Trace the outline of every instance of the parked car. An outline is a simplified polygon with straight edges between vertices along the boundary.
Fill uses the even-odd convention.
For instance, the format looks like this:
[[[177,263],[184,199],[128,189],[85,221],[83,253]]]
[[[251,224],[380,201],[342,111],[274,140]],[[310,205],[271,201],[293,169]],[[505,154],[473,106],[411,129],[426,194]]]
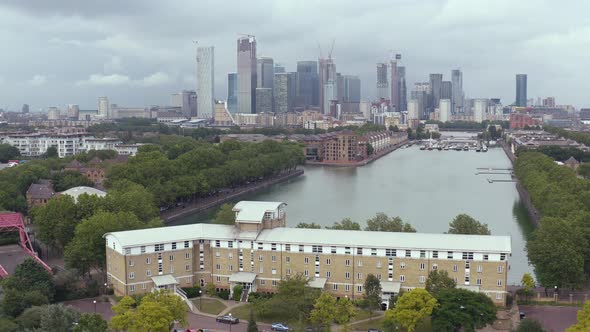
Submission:
[[[525,318],[526,318],[526,313],[521,311],[519,314],[521,320]]]
[[[271,329],[274,331],[289,331],[289,327],[285,325],[282,323],[275,323],[271,325]]]
[[[235,317],[227,315],[223,316],[218,316],[216,319],[217,322],[229,324],[237,324],[239,323],[239,319]]]

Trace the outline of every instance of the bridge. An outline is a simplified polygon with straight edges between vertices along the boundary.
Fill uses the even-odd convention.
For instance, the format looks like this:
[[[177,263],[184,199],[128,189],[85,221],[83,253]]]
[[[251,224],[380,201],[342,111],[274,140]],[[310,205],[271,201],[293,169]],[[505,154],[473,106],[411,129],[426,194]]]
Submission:
[[[52,269],[43,261],[40,259],[34,250],[25,227],[22,217],[20,213],[0,213],[0,232],[19,232],[19,237],[20,245],[28,256],[38,263],[49,272],[51,273]],[[0,264],[0,278],[4,277],[8,274],[4,268]]]

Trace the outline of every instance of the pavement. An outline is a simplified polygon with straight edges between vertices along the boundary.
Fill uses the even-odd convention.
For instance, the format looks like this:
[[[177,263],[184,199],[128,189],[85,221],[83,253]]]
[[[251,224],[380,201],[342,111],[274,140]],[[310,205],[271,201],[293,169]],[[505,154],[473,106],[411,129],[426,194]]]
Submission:
[[[14,273],[16,266],[22,263],[28,255],[26,253],[23,248],[16,244],[0,246],[0,263],[5,269],[9,275]]]
[[[534,319],[540,322],[548,332],[560,332],[564,331],[569,327],[577,322],[577,311],[582,309],[581,307],[559,306],[539,306],[519,305],[519,310],[527,315],[525,319]]]

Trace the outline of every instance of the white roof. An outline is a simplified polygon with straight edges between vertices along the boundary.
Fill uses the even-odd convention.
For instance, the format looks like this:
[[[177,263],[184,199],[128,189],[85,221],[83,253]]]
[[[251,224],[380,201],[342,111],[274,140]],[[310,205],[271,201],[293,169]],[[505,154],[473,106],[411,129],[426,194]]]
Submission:
[[[106,196],[106,192],[99,190],[95,188],[83,186],[77,186],[79,187],[74,187],[60,193],[64,195],[69,195],[73,197],[75,202],[77,202],[78,197],[83,194],[94,195],[101,197],[102,197]]]
[[[232,274],[229,278],[229,282],[232,283],[253,283],[256,278],[257,275],[255,273],[245,272],[239,272]]]
[[[177,280],[176,279],[173,275],[167,274],[169,275],[160,275],[151,277],[152,281],[154,282],[157,287],[168,285],[178,284]]]
[[[435,250],[491,252],[511,252],[511,236],[475,235],[441,234],[431,233],[378,232],[322,229],[315,229],[287,228],[266,229],[262,230],[256,241],[278,243],[324,245],[360,247],[375,247],[399,249],[409,249],[418,248],[426,250]]]
[[[310,280],[308,284],[309,287],[312,288],[324,289],[327,279],[325,278],[317,278]]]
[[[479,292],[480,288],[480,286],[474,285],[457,285],[456,288],[461,289],[469,290],[470,291],[475,292]]]
[[[400,292],[401,284],[400,282],[394,282],[386,281],[382,281],[381,284],[382,289],[382,293],[396,293],[396,294]]]
[[[286,203],[280,202],[273,202],[251,201],[240,201],[233,207],[233,211],[237,212],[236,221],[243,222],[259,223],[262,222],[265,212],[272,212],[276,210],[283,205],[286,205]]]

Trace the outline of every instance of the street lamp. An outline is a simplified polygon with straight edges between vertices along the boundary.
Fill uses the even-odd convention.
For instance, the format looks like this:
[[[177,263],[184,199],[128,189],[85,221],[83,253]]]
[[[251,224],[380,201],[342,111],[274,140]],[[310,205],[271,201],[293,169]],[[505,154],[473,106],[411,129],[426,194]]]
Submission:
[[[202,291],[203,290],[199,289],[200,305],[199,310],[202,310]]]
[[[555,302],[557,302],[558,298],[558,292],[557,294],[558,288],[557,284],[555,287],[554,285],[554,294]]]
[[[104,286],[104,291],[103,295],[107,295],[107,287],[108,285],[105,281]]]
[[[94,308],[94,312],[96,315],[96,309],[97,301],[95,300],[93,300]]]
[[[233,314],[229,313],[230,321],[230,332],[231,332],[232,325],[233,325],[232,315]]]

